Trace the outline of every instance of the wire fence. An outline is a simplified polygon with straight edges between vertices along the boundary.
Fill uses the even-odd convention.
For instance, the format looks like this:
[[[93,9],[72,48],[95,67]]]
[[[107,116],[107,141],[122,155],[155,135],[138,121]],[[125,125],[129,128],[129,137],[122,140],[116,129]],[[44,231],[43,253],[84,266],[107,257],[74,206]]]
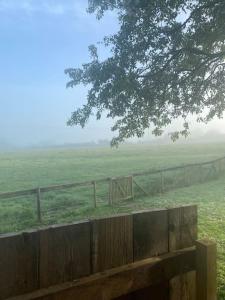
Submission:
[[[157,170],[150,170],[142,172],[134,173],[128,176],[111,178],[102,178],[104,179],[63,184],[44,187],[39,187],[32,189],[13,192],[1,193],[0,196],[1,205],[0,214],[0,233],[8,231],[20,230],[27,227],[43,224],[52,224],[57,223],[61,220],[69,220],[79,214],[80,216],[87,214],[88,210],[92,210],[97,207],[112,206],[122,201],[128,201],[145,196],[150,197],[173,189],[192,185],[197,183],[201,183],[218,178],[225,173],[225,157],[202,163],[184,165]]]

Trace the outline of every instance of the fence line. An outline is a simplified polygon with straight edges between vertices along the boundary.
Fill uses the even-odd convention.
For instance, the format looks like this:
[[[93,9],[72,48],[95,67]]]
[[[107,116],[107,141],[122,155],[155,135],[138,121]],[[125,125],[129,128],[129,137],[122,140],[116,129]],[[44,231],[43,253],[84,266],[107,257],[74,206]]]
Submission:
[[[24,196],[36,195],[37,213],[37,218],[40,223],[41,221],[41,194],[47,192],[68,189],[78,187],[91,186],[93,189],[93,198],[94,208],[98,207],[97,206],[97,201],[96,190],[97,184],[110,182],[113,178],[119,179],[131,177],[136,177],[140,176],[149,175],[159,174],[161,179],[160,178],[161,184],[161,192],[163,192],[165,183],[164,182],[164,173],[183,169],[184,171],[189,168],[200,167],[200,171],[203,166],[211,165],[215,167],[215,163],[220,163],[225,160],[225,156],[210,161],[199,163],[194,163],[172,167],[162,169],[154,170],[149,170],[141,172],[134,173],[128,176],[109,177],[100,179],[80,182],[68,183],[64,184],[41,187],[31,189],[9,192],[0,193],[0,199],[6,199]],[[150,195],[134,180],[134,184],[138,186],[144,193],[146,195]],[[112,205],[111,201],[108,202]],[[220,170],[221,172],[221,167]]]
[[[37,190],[40,189],[40,193],[53,191],[77,187],[87,186],[91,186],[94,184],[106,182],[112,179],[112,177],[107,177],[102,179],[86,181],[81,182],[69,183],[59,185],[55,185],[49,186],[30,189],[11,192],[8,192],[0,193],[0,199],[13,198],[19,196],[27,196],[37,194]],[[162,173],[170,171],[173,171],[186,168],[200,166],[208,165],[225,160],[225,156],[211,161],[201,163],[197,163],[189,164],[173,167],[166,168],[157,170],[149,170],[141,172],[136,173],[132,173],[130,176],[136,177],[146,175],[150,175]],[[119,176],[115,178],[122,178],[127,177],[129,176]]]
[[[185,264],[185,272],[190,271],[187,267],[189,255],[175,256],[174,251],[193,246],[197,237],[197,206],[185,206],[167,209],[151,210],[89,220],[76,222],[76,223],[45,227],[45,228],[0,236],[0,259],[1,265],[0,288],[0,300],[22,295],[17,299],[36,299],[36,297],[23,295],[42,289],[49,291],[50,287],[68,282],[80,281],[82,277],[98,273],[102,275],[107,270],[164,254],[173,256],[173,265],[178,266],[176,276],[181,274],[180,260]],[[141,272],[148,277],[147,280],[151,280],[154,274],[162,279],[164,286],[169,286],[168,277],[164,285],[165,274],[177,268],[171,267],[165,271],[161,259],[156,258],[161,267],[155,270],[155,262],[151,274],[145,271]],[[177,291],[176,295],[192,286],[190,276],[182,275],[184,279],[180,285],[170,285]],[[70,297],[60,295],[58,299],[93,299],[92,295],[86,292],[85,296],[79,297],[75,295]],[[202,265],[206,256],[210,263],[208,254],[205,250],[200,257]],[[195,253],[193,248],[186,253],[192,253],[192,261],[195,266]],[[124,276],[122,281],[127,286],[131,286],[128,282],[124,282],[125,277],[131,282],[131,278]],[[94,299],[103,299],[102,295],[97,294]],[[144,279],[140,277],[140,269],[138,275],[140,281],[146,283]],[[154,294],[153,299],[159,299],[158,294]],[[105,299],[111,299],[107,291]],[[44,299],[56,299],[53,295]],[[115,282],[111,287],[115,290]],[[206,299],[198,295],[200,300]],[[163,288],[160,286],[159,292]]]

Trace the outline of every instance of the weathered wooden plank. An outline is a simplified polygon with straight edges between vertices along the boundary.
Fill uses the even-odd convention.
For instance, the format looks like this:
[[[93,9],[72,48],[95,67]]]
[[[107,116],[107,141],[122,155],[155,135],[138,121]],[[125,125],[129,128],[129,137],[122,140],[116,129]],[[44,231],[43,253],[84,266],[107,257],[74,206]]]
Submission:
[[[86,277],[76,281],[70,282],[44,289],[28,295],[24,295],[20,297],[14,298],[14,300],[69,300],[73,299],[80,300],[108,300],[117,298],[123,295],[129,294],[138,290],[142,290],[152,285],[158,285],[161,281],[165,282],[172,278],[178,274],[195,269],[196,265],[195,256],[196,258],[196,251],[194,248],[190,248],[171,253],[165,254],[161,256],[140,261]]]
[[[159,255],[168,252],[168,210],[164,209],[155,210],[139,212],[133,214],[134,248],[134,261]],[[152,287],[149,288],[144,291],[140,291],[136,292],[134,296],[138,299],[147,299],[144,295],[150,295],[155,299],[159,300],[163,300],[168,299],[167,295],[168,295],[168,283],[162,282],[158,288]],[[167,289],[165,290],[166,285]],[[164,290],[164,293],[161,291]]]
[[[32,195],[36,194],[37,190],[38,189],[30,189],[28,190],[24,190],[20,191],[10,192],[1,193],[0,195],[0,199],[4,199],[18,197]]]
[[[134,261],[159,255],[168,252],[168,210],[164,209],[154,210],[138,212],[133,214],[134,248]]]
[[[92,221],[92,235],[93,233],[92,242],[92,269],[94,273],[102,271],[125,264],[129,263],[133,261],[133,219],[131,215],[122,215],[113,217],[98,219]]]
[[[197,238],[197,206],[184,206],[179,208],[169,209],[169,250],[172,251],[184,248],[193,246]],[[170,300],[178,300],[176,299],[185,300],[196,300],[196,279],[195,272],[190,272],[192,273],[182,275],[178,277],[171,280],[170,285]]]
[[[91,243],[90,222],[81,222],[73,224],[61,226],[56,226],[46,229],[40,231],[40,286],[41,288],[75,279],[79,277],[85,276],[90,274],[90,264],[91,258],[90,247]]]
[[[96,188],[97,190],[96,181],[93,181],[93,191],[94,195],[93,196],[94,204],[94,208],[97,208],[97,193]]]
[[[132,176],[128,176],[124,177],[121,177],[111,178],[109,188],[110,200],[110,204],[120,200],[125,200],[132,199],[133,197],[133,186],[132,188],[133,181],[132,183],[133,179]]]
[[[40,224],[41,222],[41,192],[39,187],[37,190],[37,219]]]
[[[217,282],[216,277],[217,279],[216,256],[217,251],[216,248],[216,244],[207,240],[203,241],[196,241],[196,272],[197,294],[197,299],[206,300],[217,300]]]
[[[38,274],[38,266],[39,244],[39,237],[37,231],[27,232],[27,233],[11,235],[5,235],[0,238],[0,299],[5,299],[5,298],[29,292],[33,291],[39,287]]]

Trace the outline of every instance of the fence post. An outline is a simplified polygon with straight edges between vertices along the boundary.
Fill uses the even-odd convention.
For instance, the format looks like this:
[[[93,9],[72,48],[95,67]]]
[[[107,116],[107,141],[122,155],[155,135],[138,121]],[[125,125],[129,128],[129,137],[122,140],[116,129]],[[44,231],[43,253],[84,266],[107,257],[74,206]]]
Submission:
[[[39,188],[37,188],[37,216],[38,222],[41,222],[41,202],[40,204],[41,200],[41,189]]]
[[[109,178],[109,204],[111,207],[113,203],[112,194],[112,180],[113,179]]]
[[[132,196],[132,200],[134,200],[134,189],[133,180],[133,176],[131,176],[131,190]]]
[[[217,283],[216,276],[217,278],[216,261],[216,243],[206,240],[201,241],[197,241],[196,244],[196,289],[197,295],[196,295],[198,300],[217,300]]]
[[[200,181],[200,183],[203,183],[204,182],[203,177],[203,171],[202,164],[200,164],[199,167]]]
[[[160,174],[161,182],[161,195],[164,191],[164,180],[163,173],[161,170]]]
[[[96,188],[96,181],[93,181],[93,185],[94,199],[94,208],[97,208],[97,201]]]

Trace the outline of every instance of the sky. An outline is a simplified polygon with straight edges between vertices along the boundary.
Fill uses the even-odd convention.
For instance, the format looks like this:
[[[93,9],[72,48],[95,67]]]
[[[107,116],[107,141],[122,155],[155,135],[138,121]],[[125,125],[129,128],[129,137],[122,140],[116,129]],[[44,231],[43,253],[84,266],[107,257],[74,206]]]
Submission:
[[[0,132],[0,140],[13,144],[22,145],[37,145],[43,143],[77,143],[113,137],[110,131],[110,123],[106,120],[98,122],[91,120],[85,130],[77,127],[70,128],[66,124],[72,112],[78,107],[85,103],[86,89],[82,87],[71,89],[66,89],[66,84],[69,79],[63,72],[67,67],[78,67],[89,60],[88,46],[102,40],[105,35],[115,32],[118,28],[116,17],[111,13],[101,21],[97,21],[95,16],[87,13],[86,9],[88,5],[87,0],[0,0]],[[109,50],[101,48],[100,54],[103,58],[107,56]]]
[[[86,12],[88,0],[0,0],[0,125],[0,143],[7,143],[20,146],[31,146],[49,144],[80,143],[113,138],[110,130],[111,122],[105,119],[98,122],[92,119],[85,130],[78,127],[68,127],[66,123],[70,116],[72,111],[84,104],[87,90],[83,86],[72,89],[66,89],[66,84],[69,79],[63,72],[67,67],[78,67],[89,60],[88,46],[103,40],[104,36],[118,31],[118,25],[116,17],[112,12],[107,14],[102,20],[97,21],[95,15],[91,15]],[[109,50],[100,45],[100,54],[103,59],[109,54]],[[225,123],[216,121],[211,126],[220,128],[225,127]]]

